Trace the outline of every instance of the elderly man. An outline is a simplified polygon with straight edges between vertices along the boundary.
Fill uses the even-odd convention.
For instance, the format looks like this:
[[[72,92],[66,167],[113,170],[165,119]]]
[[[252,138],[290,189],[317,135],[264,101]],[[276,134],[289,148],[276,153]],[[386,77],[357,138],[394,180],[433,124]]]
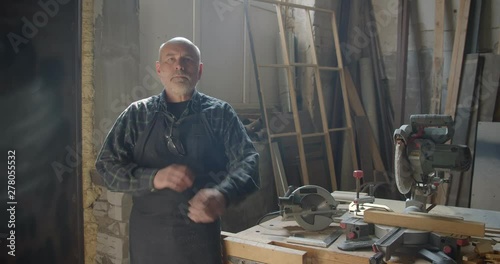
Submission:
[[[258,189],[258,155],[235,112],[228,103],[196,91],[196,85],[202,74],[203,66],[201,62],[199,49],[188,39],[177,37],[162,44],[159,50],[159,58],[156,64],[156,71],[165,89],[159,94],[133,103],[121,113],[106,138],[96,162],[96,167],[109,189],[115,191],[132,193],[134,203],[130,218],[130,246],[131,264],[185,263],[221,263],[220,217],[228,205],[241,201],[244,197]]]

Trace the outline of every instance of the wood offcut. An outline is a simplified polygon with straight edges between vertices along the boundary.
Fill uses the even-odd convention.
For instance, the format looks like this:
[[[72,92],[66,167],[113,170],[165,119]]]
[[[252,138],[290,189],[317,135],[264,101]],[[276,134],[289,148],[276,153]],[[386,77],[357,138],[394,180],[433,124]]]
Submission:
[[[480,222],[476,222],[459,220],[455,220],[437,217],[432,217],[432,215],[425,216],[423,215],[415,215],[399,213],[378,211],[374,210],[368,210],[364,212],[364,222],[371,223],[419,230],[436,232],[445,234],[462,235],[484,237],[485,233],[485,224]]]

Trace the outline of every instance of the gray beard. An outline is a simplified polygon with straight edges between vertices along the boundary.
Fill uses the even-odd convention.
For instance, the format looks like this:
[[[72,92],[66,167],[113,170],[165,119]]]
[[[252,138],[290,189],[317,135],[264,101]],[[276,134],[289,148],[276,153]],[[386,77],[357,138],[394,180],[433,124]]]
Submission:
[[[184,86],[176,86],[167,88],[167,90],[173,94],[178,95],[190,95],[194,92],[195,88],[196,87],[190,87],[186,85],[187,86],[182,85]]]

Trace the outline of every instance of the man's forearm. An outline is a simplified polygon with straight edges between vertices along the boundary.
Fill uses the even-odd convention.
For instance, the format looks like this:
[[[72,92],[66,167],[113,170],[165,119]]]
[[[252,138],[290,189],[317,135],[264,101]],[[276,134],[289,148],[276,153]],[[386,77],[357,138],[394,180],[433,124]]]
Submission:
[[[117,162],[103,161],[96,161],[96,167],[103,179],[108,189],[114,191],[131,193],[135,195],[141,195],[150,192],[153,188],[153,180],[158,170],[158,169],[139,167],[138,165],[131,163],[125,165]]]
[[[259,155],[256,153],[254,153],[249,155],[244,159],[230,166],[228,172],[227,176],[221,183],[217,185],[216,189],[223,193],[226,199],[228,205],[238,203],[250,194],[258,190],[259,181],[258,174],[258,167]]]

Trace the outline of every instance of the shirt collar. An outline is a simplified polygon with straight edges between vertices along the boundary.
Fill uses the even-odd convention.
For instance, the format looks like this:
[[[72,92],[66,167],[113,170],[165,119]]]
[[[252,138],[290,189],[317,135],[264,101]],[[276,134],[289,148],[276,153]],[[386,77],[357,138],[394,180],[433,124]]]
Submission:
[[[188,103],[187,107],[190,111],[191,113],[195,113],[200,112],[200,108],[201,108],[200,104],[201,100],[201,94],[195,89],[191,98]],[[161,111],[167,111],[166,91],[163,89],[160,95],[159,104],[159,108],[157,108]]]

